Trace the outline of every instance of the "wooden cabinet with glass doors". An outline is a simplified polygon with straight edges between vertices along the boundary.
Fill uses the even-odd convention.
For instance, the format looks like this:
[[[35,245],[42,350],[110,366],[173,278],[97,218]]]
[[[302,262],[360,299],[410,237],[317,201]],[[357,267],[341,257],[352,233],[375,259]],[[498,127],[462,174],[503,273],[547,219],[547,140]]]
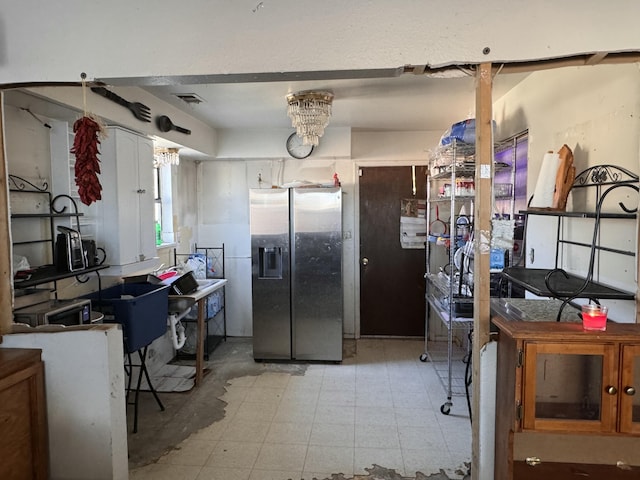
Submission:
[[[640,392],[636,393],[640,386],[640,325],[608,323],[606,332],[584,332],[580,322],[526,321],[510,321],[495,316],[492,320],[499,331],[496,394],[495,479],[564,478],[640,478]]]

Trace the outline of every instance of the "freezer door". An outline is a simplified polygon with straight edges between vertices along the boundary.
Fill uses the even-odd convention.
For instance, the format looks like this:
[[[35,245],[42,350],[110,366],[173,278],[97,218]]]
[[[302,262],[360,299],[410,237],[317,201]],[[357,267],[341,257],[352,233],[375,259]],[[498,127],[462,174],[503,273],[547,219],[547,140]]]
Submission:
[[[287,189],[252,189],[250,193],[250,211],[252,271],[253,343],[254,359],[291,359],[291,331],[289,237],[289,194]]]
[[[301,360],[342,361],[343,319],[342,263],[342,211],[341,192],[339,188],[301,188],[292,190],[292,254],[291,258],[292,272],[293,358]]]

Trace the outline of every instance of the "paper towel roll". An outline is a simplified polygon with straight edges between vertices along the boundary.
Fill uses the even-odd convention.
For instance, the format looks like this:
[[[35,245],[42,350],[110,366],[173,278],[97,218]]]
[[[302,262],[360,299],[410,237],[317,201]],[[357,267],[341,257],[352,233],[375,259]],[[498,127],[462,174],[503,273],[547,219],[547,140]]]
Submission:
[[[534,192],[533,198],[530,205],[532,207],[545,208],[552,207],[557,173],[560,161],[558,153],[548,152],[544,156]]]

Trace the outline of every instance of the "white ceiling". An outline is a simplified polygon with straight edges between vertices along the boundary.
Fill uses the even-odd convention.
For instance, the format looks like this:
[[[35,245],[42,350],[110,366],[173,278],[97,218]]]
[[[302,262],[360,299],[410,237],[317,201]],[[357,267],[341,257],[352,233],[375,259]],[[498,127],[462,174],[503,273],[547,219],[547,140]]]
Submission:
[[[333,109],[329,127],[350,127],[357,130],[416,131],[443,131],[453,123],[474,116],[475,106],[475,79],[460,72],[460,78],[434,78],[424,75],[405,74],[390,78],[381,78],[264,82],[191,84],[160,86],[144,86],[145,90],[217,129],[283,128],[292,126],[287,114],[285,97],[288,93],[306,90],[327,90],[334,93]],[[495,101],[525,78],[525,74],[498,75],[494,80],[493,95]],[[192,93],[202,98],[203,102],[196,105],[188,104],[176,97],[177,93]]]

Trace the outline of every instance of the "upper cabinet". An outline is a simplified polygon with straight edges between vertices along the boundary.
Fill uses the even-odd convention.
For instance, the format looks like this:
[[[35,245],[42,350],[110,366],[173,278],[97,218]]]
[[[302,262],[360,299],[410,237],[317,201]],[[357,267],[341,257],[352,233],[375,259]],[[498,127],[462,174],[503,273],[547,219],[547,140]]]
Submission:
[[[153,147],[153,141],[148,138],[118,127],[108,127],[107,132],[108,136],[102,141],[100,158],[102,171],[100,178],[102,185],[102,209],[99,223],[101,232],[100,236],[106,252],[107,262],[112,266],[120,266],[123,274],[155,265],[157,258],[154,223]]]

